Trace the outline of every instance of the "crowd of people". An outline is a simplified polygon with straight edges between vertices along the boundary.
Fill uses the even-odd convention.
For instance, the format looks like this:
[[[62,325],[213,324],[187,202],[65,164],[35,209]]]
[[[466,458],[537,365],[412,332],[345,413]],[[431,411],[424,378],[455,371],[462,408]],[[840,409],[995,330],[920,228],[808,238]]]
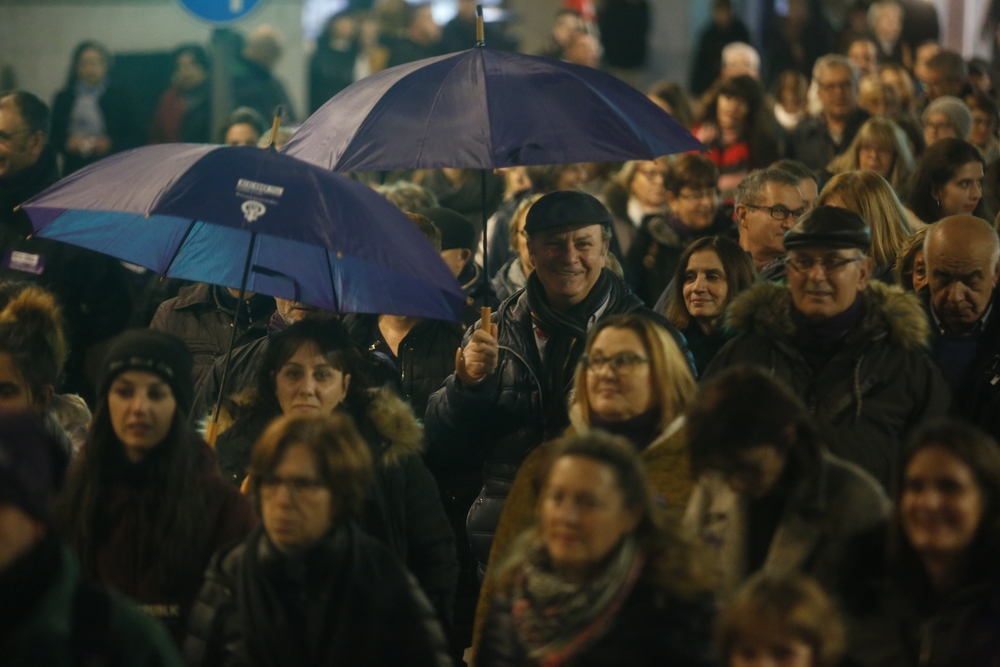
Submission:
[[[1000,666],[1000,321],[993,312],[1000,275],[1000,118],[991,65],[944,49],[922,3],[879,0],[846,9],[839,29],[810,2],[789,0],[761,54],[728,0],[714,0],[711,23],[700,36],[689,86],[662,80],[647,95],[704,144],[704,151],[623,163],[510,167],[481,180],[477,171],[450,168],[354,174],[400,208],[436,249],[467,297],[461,323],[385,314],[334,314],[301,302],[159,277],[101,254],[36,237],[20,204],[61,178],[114,152],[147,143],[186,141],[268,146],[267,120],[278,106],[297,119],[272,69],[281,52],[281,35],[264,25],[248,34],[232,74],[233,111],[223,127],[213,127],[210,53],[197,44],[177,48],[174,75],[148,128],[137,127],[104,46],[91,40],[76,47],[65,89],[48,105],[26,89],[0,95],[0,664],[245,665],[628,665],[873,667]],[[388,1],[332,16],[310,62],[310,112],[356,81],[380,69],[475,45],[475,2],[460,0],[454,22],[437,26],[428,7]],[[570,3],[556,15],[546,56],[605,69],[633,84],[645,58],[650,8],[641,0]],[[514,48],[500,27],[491,27],[492,44]],[[202,432],[217,404],[218,438]],[[274,139],[282,145],[296,130],[286,123]]]

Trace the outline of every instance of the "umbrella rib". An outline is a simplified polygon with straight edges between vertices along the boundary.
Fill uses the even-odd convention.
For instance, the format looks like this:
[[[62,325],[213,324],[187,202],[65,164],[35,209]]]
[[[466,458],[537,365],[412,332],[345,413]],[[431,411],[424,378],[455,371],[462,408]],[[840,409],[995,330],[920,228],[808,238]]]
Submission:
[[[180,242],[177,246],[169,262],[165,268],[163,275],[166,276],[169,272],[181,249],[184,245],[193,228],[197,222],[197,220],[192,220],[185,232]]]
[[[332,299],[333,303],[333,312],[340,312],[340,305],[338,302],[338,297],[331,264],[332,258],[327,250],[327,260],[326,264],[330,281]]]

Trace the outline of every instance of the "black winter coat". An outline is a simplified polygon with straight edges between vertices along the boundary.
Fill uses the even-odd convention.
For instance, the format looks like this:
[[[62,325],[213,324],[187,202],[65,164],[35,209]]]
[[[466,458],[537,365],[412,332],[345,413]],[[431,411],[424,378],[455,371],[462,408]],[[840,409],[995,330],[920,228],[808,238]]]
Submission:
[[[413,573],[445,623],[450,620],[458,573],[454,535],[443,509],[437,486],[421,457],[423,432],[411,409],[389,389],[377,389],[364,417],[353,416],[361,434],[371,448],[375,467],[375,479],[360,522],[365,531],[384,542]],[[245,475],[254,443],[267,425],[277,414],[252,413],[236,421],[232,427],[220,434],[217,444],[220,468],[227,480],[239,485]]]
[[[800,161],[812,170],[825,169],[833,158],[842,153],[849,147],[859,129],[871,116],[865,111],[859,108],[853,111],[847,122],[839,144],[835,144],[829,133],[828,127],[822,115],[803,119],[788,136],[786,144],[786,157]]]
[[[622,665],[641,667],[667,665],[682,667],[707,667],[715,663],[709,659],[714,609],[708,600],[684,601],[659,592],[641,580],[625,601],[605,633],[574,656],[570,662],[575,667],[608,667]],[[475,663],[476,667],[518,667],[534,664],[528,660],[525,648],[520,641],[511,613],[510,601],[498,596],[487,618]]]
[[[206,572],[206,579],[195,606],[183,649],[189,667],[284,667],[292,665],[320,665],[446,667],[450,665],[443,633],[425,597],[402,565],[390,551],[351,522],[340,525],[307,552],[292,559],[275,549],[261,527],[238,545],[216,555]]]
[[[162,303],[153,318],[149,328],[174,334],[183,340],[191,352],[193,357],[192,380],[196,388],[218,358],[224,355],[229,344],[237,300],[223,288],[202,283],[198,283],[181,289],[177,296]],[[241,312],[234,348],[266,335],[269,320],[275,310],[274,298],[259,294],[248,299]]]
[[[531,450],[544,441],[561,435],[570,422],[549,423],[547,404],[551,401],[567,402],[570,385],[556,396],[545,395],[542,363],[535,340],[526,288],[508,299],[493,313],[492,320],[498,327],[499,356],[496,371],[477,387],[467,387],[453,374],[448,377],[443,387],[431,396],[425,418],[427,437],[431,447],[429,458],[457,470],[466,470],[483,466],[485,483],[468,516],[468,530],[473,553],[481,565],[485,564],[506,495],[520,464]],[[633,312],[647,316],[663,326],[674,336],[682,350],[688,352],[682,335],[661,316],[647,309],[619,278],[615,278],[619,286],[603,312],[601,318]],[[468,342],[478,324],[466,331],[463,348]]]
[[[112,83],[106,89],[98,102],[104,118],[106,131],[111,143],[108,155],[139,146],[145,138],[133,116],[132,106],[126,90]],[[57,93],[53,102],[50,142],[53,147],[64,156],[64,174],[67,175],[106,156],[83,157],[66,151],[66,143],[70,137],[69,128],[70,120],[76,96],[75,90],[67,88]]]
[[[401,397],[410,404],[418,418],[423,418],[430,395],[439,389],[447,377],[454,371],[456,351],[462,343],[462,329],[458,324],[437,320],[422,320],[403,339],[398,346],[395,366],[398,373]],[[354,343],[371,354],[385,354],[384,346],[378,329],[378,315],[351,315],[344,320]]]
[[[788,287],[769,283],[757,284],[736,298],[726,313],[726,326],[741,333],[723,347],[706,370],[707,379],[740,362],[761,365],[783,381],[806,403],[831,454],[860,465],[889,489],[892,474],[896,469],[900,444],[917,423],[928,417],[945,415],[951,398],[944,376],[927,353],[928,324],[917,298],[872,280],[865,291],[865,310],[860,324],[844,338],[840,350],[816,373],[796,346],[795,328],[791,318],[792,300]]]

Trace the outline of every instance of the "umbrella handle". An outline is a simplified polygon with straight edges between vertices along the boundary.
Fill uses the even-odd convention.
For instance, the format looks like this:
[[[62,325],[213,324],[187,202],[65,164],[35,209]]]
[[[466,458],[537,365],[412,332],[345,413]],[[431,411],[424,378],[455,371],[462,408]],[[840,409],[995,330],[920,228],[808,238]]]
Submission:
[[[273,147],[277,140],[279,130],[283,111],[282,106],[279,105],[276,110],[276,113],[273,120],[269,140],[268,147]]]
[[[485,33],[484,29],[483,6],[477,3],[476,35],[477,41],[477,46],[481,47],[485,46]]]
[[[488,333],[491,331],[491,308],[487,306],[485,307],[481,307],[481,326],[482,330]]]

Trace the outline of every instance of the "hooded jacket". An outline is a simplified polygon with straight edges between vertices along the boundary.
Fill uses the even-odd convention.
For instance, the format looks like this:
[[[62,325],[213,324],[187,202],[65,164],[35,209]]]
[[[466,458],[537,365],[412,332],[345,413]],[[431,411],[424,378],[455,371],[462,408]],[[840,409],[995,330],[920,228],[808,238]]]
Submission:
[[[896,463],[901,442],[917,423],[928,417],[946,415],[951,397],[943,375],[927,352],[929,325],[916,296],[871,280],[864,293],[864,311],[860,323],[842,339],[840,348],[818,372],[812,369],[797,346],[790,291],[786,286],[769,283],[757,284],[736,298],[726,313],[726,325],[740,334],[722,348],[705,372],[706,379],[737,363],[749,363],[764,367],[787,384],[807,405],[827,447],[833,454],[861,466],[888,488]]]
[[[457,582],[458,567],[455,552],[455,538],[444,512],[436,483],[422,460],[423,431],[411,408],[391,390],[376,389],[365,416],[355,420],[361,434],[371,449],[375,466],[375,479],[360,521],[361,528],[387,545],[396,556],[409,567],[444,620],[449,620]],[[246,472],[253,446],[261,432],[276,415],[253,412],[238,419],[231,428],[220,434],[217,445],[221,470],[225,478],[238,485]]]

